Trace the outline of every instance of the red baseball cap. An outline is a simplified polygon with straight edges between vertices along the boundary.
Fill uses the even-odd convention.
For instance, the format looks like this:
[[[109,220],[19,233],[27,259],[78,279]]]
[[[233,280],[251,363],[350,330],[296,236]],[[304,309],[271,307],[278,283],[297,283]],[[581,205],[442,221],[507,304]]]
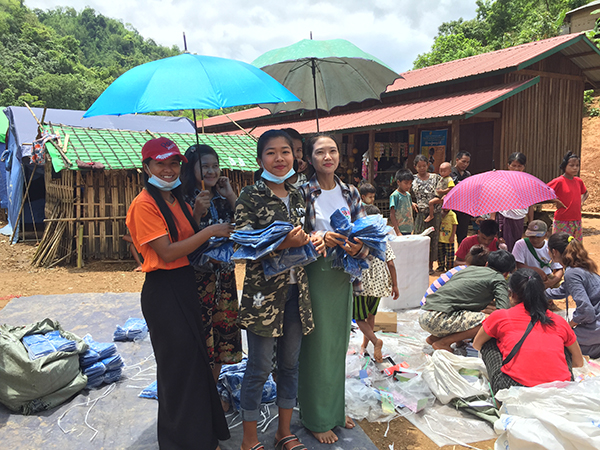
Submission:
[[[142,148],[142,160],[145,160],[149,158],[159,161],[165,160],[172,156],[178,156],[180,160],[186,163],[188,162],[187,158],[181,153],[177,145],[169,139],[161,136],[160,138],[152,139],[146,142]]]

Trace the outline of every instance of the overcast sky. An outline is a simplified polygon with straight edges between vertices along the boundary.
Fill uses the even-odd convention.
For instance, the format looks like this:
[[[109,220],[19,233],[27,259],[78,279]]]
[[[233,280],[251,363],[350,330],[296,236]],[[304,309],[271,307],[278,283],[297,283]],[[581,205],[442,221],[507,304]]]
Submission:
[[[466,20],[475,17],[475,0],[331,0],[327,1],[309,0],[214,0],[210,1],[172,0],[25,0],[26,7],[45,9],[68,5],[79,11],[88,6],[104,15],[132,25],[145,38],[151,38],[159,44],[171,47],[176,45],[183,49],[182,31],[186,33],[188,50],[193,53],[231,58],[251,62],[266,51],[285,46],[308,37],[311,30],[315,39],[345,38],[365,51],[377,57],[399,72],[410,70],[417,55],[429,51],[439,24],[462,17]]]

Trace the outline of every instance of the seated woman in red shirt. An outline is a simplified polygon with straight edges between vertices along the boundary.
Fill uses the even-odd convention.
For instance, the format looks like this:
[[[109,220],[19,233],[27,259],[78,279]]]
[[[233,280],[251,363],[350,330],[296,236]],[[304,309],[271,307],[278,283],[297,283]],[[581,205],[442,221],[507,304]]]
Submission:
[[[568,323],[561,317],[548,310],[548,302],[544,294],[544,283],[534,270],[522,268],[515,272],[509,279],[509,294],[512,307],[508,309],[500,309],[493,312],[483,323],[473,342],[473,347],[479,350],[486,366],[493,392],[513,386],[533,386],[554,381],[568,381],[572,379],[571,366],[578,367],[583,366],[583,356],[575,335]]]

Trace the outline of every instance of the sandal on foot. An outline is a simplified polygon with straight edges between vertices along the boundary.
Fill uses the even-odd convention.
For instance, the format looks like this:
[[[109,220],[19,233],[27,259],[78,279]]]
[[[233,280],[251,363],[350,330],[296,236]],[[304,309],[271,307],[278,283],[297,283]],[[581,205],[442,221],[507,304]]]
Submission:
[[[299,439],[296,435],[292,434],[283,438],[279,441],[275,440],[275,450],[286,450],[285,445],[291,442],[296,441],[299,443],[290,449],[288,450],[307,450],[306,446],[304,444],[300,443]]]
[[[252,447],[248,450],[264,450],[264,445],[259,442]]]

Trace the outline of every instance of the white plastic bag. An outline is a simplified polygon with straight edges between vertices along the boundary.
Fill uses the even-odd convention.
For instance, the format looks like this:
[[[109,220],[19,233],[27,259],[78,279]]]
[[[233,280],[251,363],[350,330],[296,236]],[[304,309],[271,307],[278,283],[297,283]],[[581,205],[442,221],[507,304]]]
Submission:
[[[600,377],[585,379],[580,383],[556,382],[529,388],[515,387],[499,391],[496,397],[502,402],[501,417],[495,424],[495,430],[500,435],[495,444],[495,450],[530,450],[534,449],[565,450],[591,450],[600,448]]]
[[[489,393],[489,389],[485,365],[481,359],[456,355],[444,350],[436,350],[427,363],[423,371],[423,377],[436,397],[441,403],[446,404],[455,398],[464,398],[479,395],[485,395]],[[476,380],[469,381],[459,373],[459,369],[469,369],[479,371],[480,375]]]

